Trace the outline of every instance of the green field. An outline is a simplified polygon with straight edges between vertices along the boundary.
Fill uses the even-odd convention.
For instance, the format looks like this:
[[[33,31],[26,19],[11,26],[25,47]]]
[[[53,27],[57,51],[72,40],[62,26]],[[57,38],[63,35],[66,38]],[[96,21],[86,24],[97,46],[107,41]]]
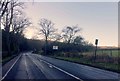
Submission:
[[[97,55],[99,56],[103,55],[104,57],[106,55],[114,57],[120,57],[120,49],[119,51],[117,50],[97,50]],[[94,55],[94,51],[92,52],[85,52],[82,54],[87,55]]]
[[[58,59],[65,60],[77,63],[88,65],[97,67],[103,69],[112,70],[110,71],[120,72],[120,70],[118,68],[120,65],[118,62],[118,61],[120,58],[120,49],[119,52],[116,48],[116,50],[110,50],[106,49],[108,50],[97,50],[97,57],[94,63],[94,56],[95,52],[94,51],[90,52],[86,52],[80,53],[82,52],[78,53],[80,52],[76,53],[78,52],[74,53],[73,51],[73,53],[69,52],[60,53],[60,54],[53,56],[53,57]],[[77,56],[74,56],[75,55]]]
[[[120,72],[119,68],[118,68],[120,65],[120,64],[109,63],[99,62],[95,62],[95,63],[87,59],[74,57],[75,58],[67,57],[53,57],[55,58],[68,61],[82,64],[91,66],[99,68],[108,70],[118,72]]]

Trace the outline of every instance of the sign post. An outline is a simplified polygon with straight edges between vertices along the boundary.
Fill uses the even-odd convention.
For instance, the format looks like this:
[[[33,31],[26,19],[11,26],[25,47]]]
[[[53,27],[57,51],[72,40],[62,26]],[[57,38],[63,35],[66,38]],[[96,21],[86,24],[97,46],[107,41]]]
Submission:
[[[53,46],[53,50],[58,50],[58,46]]]
[[[95,48],[95,52],[94,63],[96,60],[96,55],[98,42],[98,39],[96,39],[95,42],[96,47]]]
[[[53,53],[55,56],[56,51],[57,53],[58,47],[59,46],[53,46],[53,49],[54,53]]]

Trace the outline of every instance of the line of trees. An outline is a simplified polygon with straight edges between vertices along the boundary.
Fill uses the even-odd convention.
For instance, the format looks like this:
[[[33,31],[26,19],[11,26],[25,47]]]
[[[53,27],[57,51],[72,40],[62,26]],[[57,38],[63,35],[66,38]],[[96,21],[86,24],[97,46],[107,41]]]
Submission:
[[[69,52],[75,52],[75,51],[79,52],[90,51],[94,49],[94,46],[90,43],[89,43],[86,41],[84,39],[81,35],[77,34],[81,31],[81,27],[80,29],[77,25],[75,26],[67,26],[62,30],[61,34],[58,33],[56,28],[54,27],[54,23],[50,20],[44,18],[40,20],[39,23],[39,27],[38,25],[39,29],[39,33],[41,37],[41,35],[44,36],[45,41],[45,45],[43,46],[43,50],[45,53],[46,54],[52,53],[51,54],[54,52],[53,47],[53,46],[57,46],[56,45],[59,47],[59,51],[58,49],[59,53],[60,51]]]
[[[63,27],[65,28],[61,31],[61,35],[59,32],[56,31],[59,30],[54,27],[54,23],[50,20],[44,18],[39,20],[38,24],[39,30],[39,35],[44,37],[44,41],[28,39],[24,37],[24,35],[23,31],[32,24],[29,19],[29,18],[26,17],[22,11],[24,8],[24,3],[19,2],[16,0],[2,0],[4,1],[0,1],[0,25],[2,28],[0,30],[2,34],[2,55],[3,57],[10,56],[14,54],[17,54],[22,51],[33,50],[43,51],[44,54],[49,54],[54,52],[53,47],[55,45],[59,46],[59,52],[63,51],[64,52],[73,52],[77,51],[78,52],[89,51],[93,49],[94,48],[93,45],[85,41],[84,38],[78,33],[82,30],[77,25],[75,26],[69,26]]]
[[[26,42],[25,44],[26,40],[24,37],[23,31],[26,27],[30,25],[31,23],[28,18],[27,19],[22,11],[23,8],[24,10],[24,4],[20,2],[19,2],[16,0],[2,0],[4,1],[0,1],[0,27],[1,25],[2,29],[0,29],[1,32],[2,30],[2,55],[3,57],[10,56],[15,53],[19,53],[21,51],[26,49],[24,49],[26,44]]]

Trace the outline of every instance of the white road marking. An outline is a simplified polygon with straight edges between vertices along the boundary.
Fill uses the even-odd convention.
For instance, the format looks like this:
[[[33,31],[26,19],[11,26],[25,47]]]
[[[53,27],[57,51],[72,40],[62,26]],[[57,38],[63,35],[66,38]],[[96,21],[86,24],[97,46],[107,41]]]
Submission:
[[[31,56],[28,56],[31,60],[36,66],[40,71],[42,71],[43,74],[44,72],[38,65]],[[47,77],[46,74],[45,76]]]
[[[54,67],[50,64],[49,67],[52,68]]]
[[[9,69],[5,74],[0,81],[2,81],[8,74],[16,63],[19,59],[21,56],[21,54],[17,59]]]
[[[30,79],[30,77],[28,71],[26,60],[26,55],[25,57],[25,62],[26,72],[28,76],[28,79]]]
[[[78,80],[83,81],[83,80],[76,76],[60,68],[54,65],[49,63],[44,60],[42,61],[49,65],[53,65],[51,66],[57,69],[62,72],[63,72],[68,75]]]
[[[60,68],[46,61],[42,59],[41,59],[43,62],[49,65],[50,65],[60,71],[74,78],[78,80],[83,81],[83,80],[76,76]]]

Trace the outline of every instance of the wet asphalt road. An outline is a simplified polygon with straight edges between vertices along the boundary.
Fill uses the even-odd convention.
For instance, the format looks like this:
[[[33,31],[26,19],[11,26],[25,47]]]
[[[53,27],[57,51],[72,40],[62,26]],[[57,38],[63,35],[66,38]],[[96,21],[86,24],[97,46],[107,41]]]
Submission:
[[[24,53],[20,56],[19,57],[19,58],[7,74],[6,74],[6,72],[3,76],[3,80],[28,80],[26,81],[31,80],[42,80],[40,81],[46,80],[44,81],[48,80],[52,81],[55,80],[60,81],[64,80],[65,81],[69,80],[74,81],[107,81],[105,80],[110,81],[119,81],[118,78],[119,78],[119,74],[117,73],[112,72],[95,68],[83,65],[78,64],[65,61],[60,60],[47,57],[30,53],[29,51],[28,53]],[[5,74],[7,75],[5,76],[4,76]]]
[[[61,71],[60,71],[52,66],[52,65],[46,63],[39,59],[34,56],[27,53],[25,53],[21,55],[19,59],[8,73],[7,76],[2,80],[30,80],[28,79],[33,80],[42,80],[40,81],[45,80],[45,81],[48,80],[58,80],[56,81],[65,80],[78,80],[68,75]]]

